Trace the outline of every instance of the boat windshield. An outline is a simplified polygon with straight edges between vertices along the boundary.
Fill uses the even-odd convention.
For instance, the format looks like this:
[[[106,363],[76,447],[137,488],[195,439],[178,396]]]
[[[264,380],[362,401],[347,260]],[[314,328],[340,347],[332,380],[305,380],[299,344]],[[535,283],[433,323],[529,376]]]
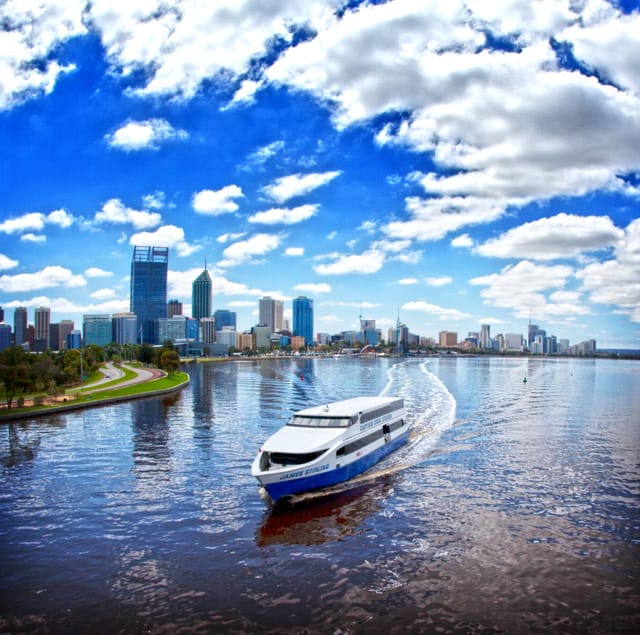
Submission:
[[[352,423],[352,419],[349,417],[332,417],[310,416],[302,416],[296,415],[289,421],[287,425],[292,426],[298,426],[322,428],[327,427],[347,427]]]

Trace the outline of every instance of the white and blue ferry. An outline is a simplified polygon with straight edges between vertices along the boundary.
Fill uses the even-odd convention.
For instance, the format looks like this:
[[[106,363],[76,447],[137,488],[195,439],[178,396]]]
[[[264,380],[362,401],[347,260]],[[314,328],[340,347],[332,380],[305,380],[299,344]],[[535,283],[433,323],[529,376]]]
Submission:
[[[252,472],[274,501],[286,496],[330,486],[355,477],[407,442],[409,434],[409,427],[406,421],[404,403],[402,399],[391,397],[359,397],[304,409],[295,413],[288,423],[270,437],[259,451],[252,465]]]

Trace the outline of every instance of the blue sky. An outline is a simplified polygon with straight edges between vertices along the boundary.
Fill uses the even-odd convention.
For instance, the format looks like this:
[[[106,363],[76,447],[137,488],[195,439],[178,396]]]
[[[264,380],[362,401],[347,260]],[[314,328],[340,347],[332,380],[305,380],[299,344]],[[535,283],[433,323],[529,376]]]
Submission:
[[[207,262],[214,281],[214,307],[237,310],[239,330],[256,324],[259,296],[283,298],[289,316],[292,298],[303,294],[314,299],[316,333],[356,329],[359,316],[376,319],[384,334],[399,316],[415,334],[436,337],[440,330],[457,331],[461,337],[489,322],[493,333],[525,333],[528,320],[573,343],[595,337],[599,347],[640,347],[640,11],[636,2],[546,0],[342,2],[327,0],[113,1],[50,0],[41,3],[11,0],[0,5],[0,302],[11,325],[15,306],[51,306],[52,321],[129,310],[129,274],[133,244],[170,246],[169,293],[191,308],[191,284]]]

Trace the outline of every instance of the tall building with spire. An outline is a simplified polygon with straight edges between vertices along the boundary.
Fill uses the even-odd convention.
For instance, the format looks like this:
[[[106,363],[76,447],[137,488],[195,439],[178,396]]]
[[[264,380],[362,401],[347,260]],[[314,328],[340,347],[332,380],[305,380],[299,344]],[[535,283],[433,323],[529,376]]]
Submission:
[[[154,328],[154,323],[160,318],[166,317],[167,307],[168,247],[135,246],[131,266],[130,293],[130,311],[137,315],[138,333],[138,341],[148,343],[157,343],[157,328]]]
[[[192,285],[192,317],[198,320],[205,318],[210,318],[212,315],[212,280],[205,263],[205,268],[199,276],[194,281]]]

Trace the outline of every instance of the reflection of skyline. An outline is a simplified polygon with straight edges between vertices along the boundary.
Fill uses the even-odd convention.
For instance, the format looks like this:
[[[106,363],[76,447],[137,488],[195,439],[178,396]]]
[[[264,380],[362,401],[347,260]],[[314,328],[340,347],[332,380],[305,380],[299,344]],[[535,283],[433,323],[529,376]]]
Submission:
[[[386,475],[383,480],[362,484],[348,488],[348,483],[342,484],[343,489],[337,492],[335,488],[322,492],[296,497],[297,502],[293,504],[280,503],[270,508],[266,513],[260,526],[256,532],[256,543],[259,548],[275,544],[292,545],[315,545],[340,540],[348,536],[354,535],[364,532],[362,525],[367,518],[380,510],[382,503],[390,493],[392,476]]]

